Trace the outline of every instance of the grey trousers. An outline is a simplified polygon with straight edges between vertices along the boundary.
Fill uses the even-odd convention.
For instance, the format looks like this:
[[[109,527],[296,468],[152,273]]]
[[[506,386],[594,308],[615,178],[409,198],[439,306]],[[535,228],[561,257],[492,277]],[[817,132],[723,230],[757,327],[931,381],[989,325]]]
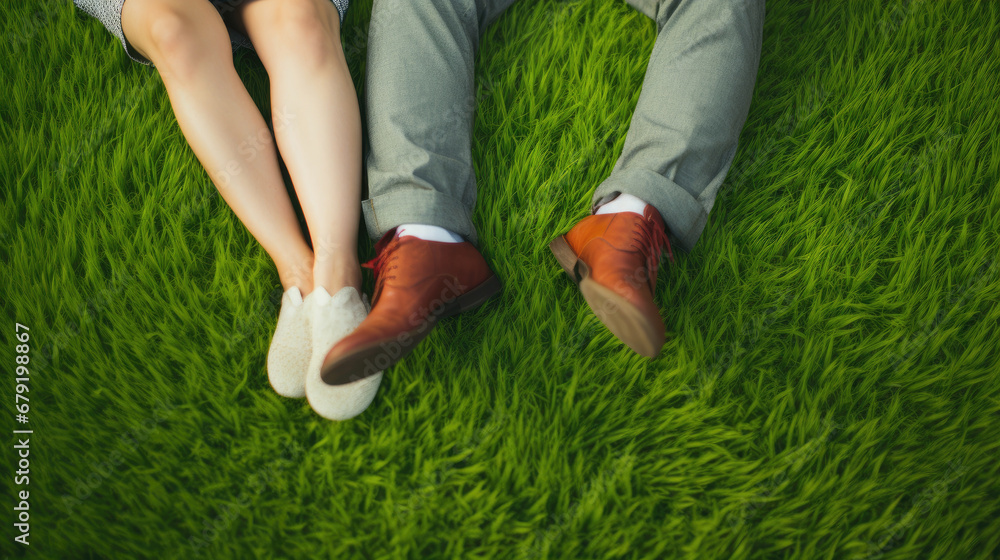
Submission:
[[[471,219],[476,200],[476,178],[470,152],[474,111],[474,58],[483,31],[515,0],[375,0],[369,32],[366,95],[370,148],[367,165],[370,198],[361,203],[369,234],[376,239],[402,223],[418,223],[446,227],[478,245],[477,234]],[[591,210],[620,193],[633,194],[656,208],[683,249],[691,251],[703,230],[719,189],[735,155],[738,137],[748,112],[759,61],[764,13],[764,0],[628,0],[631,5],[657,22],[658,33],[623,150],[610,176],[595,189]]]

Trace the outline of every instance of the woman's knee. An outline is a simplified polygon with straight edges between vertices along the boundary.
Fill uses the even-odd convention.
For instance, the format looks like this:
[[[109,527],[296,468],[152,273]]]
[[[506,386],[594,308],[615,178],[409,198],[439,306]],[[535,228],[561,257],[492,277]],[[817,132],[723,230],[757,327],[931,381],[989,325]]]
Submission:
[[[268,43],[294,57],[300,64],[310,67],[317,67],[330,63],[340,48],[340,24],[338,11],[330,0],[284,0],[275,7],[275,16],[264,33],[272,35]]]
[[[123,8],[123,25],[129,42],[155,64],[161,73],[165,71],[178,76],[189,75],[197,71],[217,55],[230,53],[228,34],[222,21],[214,21],[211,17],[217,13],[203,14],[198,2],[178,6],[177,2],[153,0],[129,0],[126,5],[132,4],[136,9],[127,14]]]

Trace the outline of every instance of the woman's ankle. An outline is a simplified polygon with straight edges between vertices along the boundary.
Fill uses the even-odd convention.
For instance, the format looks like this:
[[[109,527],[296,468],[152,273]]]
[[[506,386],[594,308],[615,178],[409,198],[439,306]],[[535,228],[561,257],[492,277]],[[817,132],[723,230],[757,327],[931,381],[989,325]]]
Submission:
[[[306,296],[314,290],[315,286],[314,282],[310,279],[304,278],[303,279],[291,280],[279,279],[282,285],[283,291],[287,291],[293,287],[297,287],[304,298]]]
[[[361,290],[361,276],[360,267],[356,259],[352,259],[347,262],[339,265],[331,266],[329,262],[322,266],[315,267],[313,271],[313,284],[318,287],[322,286],[332,295],[344,287],[354,287],[360,294]]]
[[[278,269],[279,279],[285,292],[292,287],[298,287],[303,297],[309,294],[314,288],[313,260],[311,256],[307,258],[303,257],[294,262],[281,265],[278,265]]]

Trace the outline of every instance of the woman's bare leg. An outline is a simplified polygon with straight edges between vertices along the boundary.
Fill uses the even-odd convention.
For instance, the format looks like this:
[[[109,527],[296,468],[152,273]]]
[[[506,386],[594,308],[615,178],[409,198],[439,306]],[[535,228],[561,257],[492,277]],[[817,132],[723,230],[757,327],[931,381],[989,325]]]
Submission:
[[[178,122],[189,144],[226,201],[250,232],[261,244],[276,264],[281,282],[285,289],[297,285],[304,295],[313,289],[313,254],[303,236],[282,179],[273,139],[261,115],[235,70],[228,32],[219,13],[209,2],[185,0],[126,0],[122,12],[124,33],[131,45],[151,61],[159,71]]]
[[[249,0],[238,8],[235,17],[246,31],[269,75],[275,134],[279,148],[302,206],[315,251],[314,283],[333,293],[345,286],[362,287],[357,254],[357,234],[360,216],[361,160],[361,130],[358,100],[341,45],[339,14],[330,0]]]

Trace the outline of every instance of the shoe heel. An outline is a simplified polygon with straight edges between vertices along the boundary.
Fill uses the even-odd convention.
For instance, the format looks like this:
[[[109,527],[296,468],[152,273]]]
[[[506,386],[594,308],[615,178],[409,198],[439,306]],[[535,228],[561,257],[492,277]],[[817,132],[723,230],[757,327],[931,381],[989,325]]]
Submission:
[[[559,236],[549,243],[549,248],[564,271],[574,282],[579,282],[575,271],[575,267],[578,260],[578,257],[565,239],[565,236]]]
[[[501,290],[502,286],[498,277],[495,274],[478,286],[459,298],[453,314],[461,313],[475,308],[483,304],[487,300]]]

